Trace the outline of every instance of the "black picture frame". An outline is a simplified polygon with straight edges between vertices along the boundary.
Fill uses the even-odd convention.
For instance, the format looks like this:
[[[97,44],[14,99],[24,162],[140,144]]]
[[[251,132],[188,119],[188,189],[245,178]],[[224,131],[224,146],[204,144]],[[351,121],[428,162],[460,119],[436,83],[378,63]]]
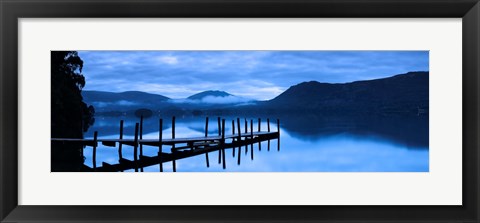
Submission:
[[[478,222],[480,197],[479,168],[480,159],[478,134],[479,122],[479,64],[480,6],[477,0],[286,0],[141,0],[98,1],[90,0],[0,0],[1,37],[0,54],[0,106],[0,218],[2,222],[185,222],[330,222],[334,221],[345,222]],[[18,93],[18,18],[75,18],[77,17],[98,18],[169,17],[211,17],[216,18],[239,17],[280,18],[305,17],[420,18],[462,18],[463,70],[462,78],[463,112],[463,206],[457,206],[26,206],[18,205]]]

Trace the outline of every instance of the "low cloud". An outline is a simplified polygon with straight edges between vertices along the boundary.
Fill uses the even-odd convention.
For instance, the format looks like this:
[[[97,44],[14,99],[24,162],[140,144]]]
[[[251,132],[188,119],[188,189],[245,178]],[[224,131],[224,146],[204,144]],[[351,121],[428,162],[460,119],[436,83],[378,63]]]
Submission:
[[[94,107],[100,108],[104,108],[114,106],[133,106],[138,105],[138,103],[130,101],[122,100],[114,102],[94,102],[92,103]]]
[[[243,103],[251,101],[250,99],[234,96],[230,95],[230,96],[223,97],[207,96],[201,99],[201,101],[204,103],[217,104],[230,104]]]

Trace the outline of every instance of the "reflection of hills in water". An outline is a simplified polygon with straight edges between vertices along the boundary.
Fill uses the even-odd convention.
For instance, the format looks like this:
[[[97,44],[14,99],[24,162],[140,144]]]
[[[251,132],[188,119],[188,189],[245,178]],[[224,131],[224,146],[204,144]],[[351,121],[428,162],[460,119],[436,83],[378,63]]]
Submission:
[[[424,148],[428,149],[429,143],[429,128],[428,115],[390,115],[386,116],[372,115],[371,116],[361,115],[356,116],[350,115],[341,116],[339,115],[323,115],[308,113],[300,113],[298,114],[289,114],[277,115],[281,122],[281,127],[293,137],[302,140],[315,141],[322,138],[340,134],[348,134],[355,137],[363,138],[367,137],[381,140],[390,141],[411,148]],[[134,132],[135,122],[139,122],[139,118],[132,116],[117,117],[101,116],[97,116],[94,125],[85,136],[87,138],[92,137],[94,131],[98,131],[99,137],[119,134],[119,125],[120,119],[125,119],[124,130],[124,135],[133,135]],[[205,117],[177,117],[177,123],[185,126],[189,129],[198,132],[198,136],[204,135]],[[144,120],[143,134],[146,134],[158,132],[159,126],[159,117],[154,116]],[[214,135],[218,134],[216,117],[210,117],[209,126],[209,135]],[[163,130],[171,128],[171,117],[163,117]],[[265,122],[266,117],[274,118],[268,115],[258,115]],[[271,120],[272,129],[276,129],[275,120]],[[228,121],[238,117],[222,117]],[[254,121],[256,126],[257,119],[255,117]],[[246,118],[250,121],[250,116]],[[238,116],[243,120],[245,118]]]
[[[101,137],[115,135],[119,135],[120,124],[120,120],[124,120],[124,135],[134,135],[135,127],[135,123],[140,122],[140,118],[133,116],[102,116],[96,115],[94,125],[90,127],[88,132],[83,136],[86,138],[91,138],[94,131],[98,131],[98,136]],[[159,117],[153,116],[144,120],[143,134],[158,132],[159,128]],[[171,119],[163,120],[163,130],[171,128]]]
[[[292,135],[292,137],[313,141],[320,138],[340,134],[348,134],[361,138],[370,137],[389,141],[403,145],[410,148],[428,148],[429,144],[429,122],[428,116],[403,115],[377,116],[367,116],[363,115],[359,116],[326,116],[311,114],[297,114],[295,115],[281,116],[282,123],[282,127]]]

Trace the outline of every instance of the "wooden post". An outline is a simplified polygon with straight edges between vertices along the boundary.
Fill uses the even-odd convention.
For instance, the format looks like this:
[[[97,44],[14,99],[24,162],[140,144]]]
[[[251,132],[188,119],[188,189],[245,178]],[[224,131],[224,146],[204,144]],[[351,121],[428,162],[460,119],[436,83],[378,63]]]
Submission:
[[[218,152],[218,164],[221,164],[221,159],[222,151],[219,147]]]
[[[219,117],[217,118],[218,126],[218,134],[220,137],[221,133],[221,118]]]
[[[172,139],[175,139],[175,116],[173,116],[172,119]]]
[[[139,123],[136,123],[135,125],[134,142],[134,166],[135,172],[138,172],[138,140],[139,127]]]
[[[277,125],[278,139],[277,147],[277,151],[280,151],[280,122],[278,118],[277,120]]]
[[[139,138],[140,140],[143,139],[143,115],[141,115],[140,120]],[[139,156],[140,160],[141,160],[143,156],[143,145],[141,144],[139,145],[140,151],[140,158]],[[143,167],[140,167],[140,171],[143,172]]]
[[[237,128],[238,132],[238,139],[237,137],[238,141],[241,141],[241,129],[240,122],[240,118],[237,118],[237,124],[238,130]]]
[[[270,125],[269,118],[267,118],[267,132],[271,133],[270,132]],[[270,151],[270,139],[266,142],[268,143],[267,146],[267,151]]]
[[[206,117],[205,132],[205,138],[209,137],[208,136],[208,125],[209,119],[210,118]],[[206,159],[206,163],[208,169],[209,167],[209,156],[207,151],[205,154]]]
[[[119,145],[118,153],[119,157],[119,164],[120,162],[123,158],[123,150],[122,152],[123,143],[121,142],[123,138],[123,134],[124,120],[120,120],[120,127],[119,140],[120,138]],[[123,170],[120,171],[123,172]]]
[[[248,124],[246,123],[248,123],[245,117],[245,123],[244,121],[245,125],[245,133],[248,133],[248,126],[247,128]],[[246,143],[245,146],[245,154],[249,153],[248,152],[248,144]],[[247,136],[245,136],[245,142],[248,142],[247,141]]]
[[[93,154],[92,158],[93,170],[96,171],[96,154],[97,142],[98,132],[96,131],[94,132],[93,143]]]
[[[241,140],[241,133],[240,118],[237,118],[237,123],[238,133],[238,137],[237,139],[239,140],[237,140],[240,144]],[[239,146],[238,149],[239,147],[238,152],[238,157],[237,164],[240,165],[241,153],[241,148],[243,147]]]
[[[221,136],[221,121],[220,117],[217,118],[218,126],[218,135]],[[218,162],[220,165],[221,161],[221,151],[219,148],[218,153]]]
[[[262,131],[261,130],[261,118],[258,118],[258,132]]]
[[[80,124],[80,131],[79,131],[81,134],[81,138],[84,138],[84,122],[83,115],[81,115],[78,120],[79,120]],[[84,151],[85,146],[83,145],[78,147],[80,147],[81,157],[82,155],[83,159],[85,154]],[[92,158],[93,160],[93,156],[92,154]],[[93,164],[92,162],[92,166],[93,168]],[[61,143],[63,144],[66,142]],[[93,153],[93,148],[92,151]]]
[[[235,135],[235,122],[236,121],[232,120],[232,135]],[[235,151],[236,149],[233,145],[232,150],[232,156],[235,157]],[[232,138],[232,143],[234,143],[236,141],[235,138]]]
[[[261,132],[261,120],[262,119],[258,118],[258,132]],[[261,150],[261,140],[259,140],[258,144],[258,148],[260,152]]]
[[[218,128],[218,135],[221,136],[221,121],[220,117],[217,118]],[[222,152],[220,148],[218,151],[218,162],[220,165],[221,161],[221,152]]]
[[[174,145],[173,144],[171,149],[172,159],[172,166],[173,172],[176,172],[176,159],[175,161],[176,155],[176,150]]]
[[[173,158],[172,159],[172,164],[173,172],[176,172],[176,162],[175,157],[176,159],[176,154],[175,143],[173,143],[171,150]],[[173,116],[172,119],[172,139],[175,139],[175,116]]]
[[[269,118],[267,118],[267,131],[270,132],[270,125]]]
[[[222,155],[222,159],[223,169],[226,169],[225,151],[225,119],[222,119],[222,136],[221,143]]]
[[[160,172],[163,172],[163,161],[162,157],[163,153],[163,143],[162,145],[163,137],[163,119],[159,119],[159,150],[158,154],[159,160]]]
[[[251,150],[251,159],[252,161],[254,157],[254,153],[253,144],[254,144],[253,139],[254,139],[253,134],[253,119],[251,119],[250,122],[250,128],[251,132],[250,130],[251,138],[251,144],[250,142],[251,148],[250,148]]]
[[[248,124],[246,123],[248,123],[246,119],[244,120],[245,126],[244,125],[245,129],[245,133],[248,133],[248,126],[247,128]]]
[[[120,123],[120,130],[119,137],[120,141],[123,139],[123,132],[124,120],[121,120]],[[119,143],[119,150],[118,148],[119,159],[120,161],[123,157],[122,152],[122,146],[123,146],[122,142],[120,142]]]

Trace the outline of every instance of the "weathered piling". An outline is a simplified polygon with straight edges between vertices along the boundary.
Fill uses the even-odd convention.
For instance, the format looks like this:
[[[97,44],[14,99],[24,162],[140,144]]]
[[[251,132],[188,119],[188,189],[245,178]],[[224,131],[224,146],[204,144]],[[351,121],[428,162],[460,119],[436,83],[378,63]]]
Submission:
[[[144,120],[143,115],[141,115],[140,120],[139,138],[141,141],[143,138],[143,122]],[[140,159],[142,159],[143,155],[143,145],[141,144],[139,145],[140,151]],[[143,167],[142,168],[141,166],[140,171],[143,172]]]
[[[221,136],[221,118],[219,117],[217,118],[218,128],[218,135]],[[218,162],[220,165],[221,161],[221,152],[223,151],[219,150],[218,151]]]
[[[123,132],[124,120],[120,120],[120,124],[119,137],[120,141],[121,141],[123,138]],[[120,161],[123,157],[122,152],[122,148],[123,144],[120,142],[119,145],[118,151],[119,159]]]
[[[92,161],[94,172],[96,169],[96,154],[97,142],[98,132],[96,131],[94,132],[93,145],[93,150]]]
[[[134,166],[135,172],[138,172],[138,141],[139,127],[139,123],[137,123],[135,124],[134,141],[133,143],[134,147]]]
[[[240,142],[241,142],[241,133],[240,118],[237,118],[237,124],[238,132],[238,136],[237,141]],[[243,147],[239,146],[238,149],[238,156],[237,165],[240,165],[241,153],[241,148]]]
[[[209,118],[207,117],[206,116],[205,132],[205,138],[209,137],[208,136],[208,128]],[[209,156],[207,151],[205,154],[206,161],[206,165],[208,169],[209,167]]]
[[[268,117],[267,120],[267,132],[270,132],[270,121]],[[267,151],[270,151],[270,139],[268,139],[267,146]]]
[[[251,147],[251,160],[255,159],[254,158],[254,154],[253,143],[254,145],[253,140],[254,140],[253,129],[253,119],[251,119],[250,122],[250,127],[251,139],[252,143],[250,143]]]
[[[258,118],[258,132],[261,132],[261,118]],[[261,151],[261,142],[259,139],[258,146],[259,151]]]
[[[258,132],[262,131],[261,130],[261,118],[258,118]]]
[[[219,117],[217,117],[218,129],[218,135],[221,136],[221,118]]]
[[[278,140],[277,147],[277,151],[280,151],[280,121],[281,120],[277,119],[277,126],[278,138],[277,142]]]
[[[246,117],[244,123],[246,124],[244,126],[245,130],[245,134],[248,133],[248,126],[247,128],[248,124]],[[249,153],[248,152],[248,145],[245,145],[245,154]],[[245,137],[245,141],[247,138],[248,137]]]
[[[158,154],[159,162],[160,172],[163,172],[163,164],[162,159],[163,147],[162,143],[163,137],[163,119],[160,118],[159,121],[159,146]]]
[[[236,121],[232,120],[232,135],[235,135],[235,122]],[[232,156],[235,157],[235,152],[236,148],[234,146],[232,149]],[[232,138],[232,143],[234,143],[236,141],[235,138]]]
[[[270,132],[270,121],[268,117],[267,120],[267,131]]]
[[[173,172],[176,172],[176,162],[175,157],[176,159],[176,153],[175,144],[173,144],[171,150],[173,158],[172,160],[172,164]],[[175,116],[173,116],[172,119],[172,139],[175,139]]]
[[[222,133],[221,137],[222,136],[220,144],[221,144],[222,158],[223,169],[226,169],[226,165],[225,152],[225,119],[222,119]]]
[[[172,139],[175,139],[175,119],[176,119],[174,115],[172,118]]]

